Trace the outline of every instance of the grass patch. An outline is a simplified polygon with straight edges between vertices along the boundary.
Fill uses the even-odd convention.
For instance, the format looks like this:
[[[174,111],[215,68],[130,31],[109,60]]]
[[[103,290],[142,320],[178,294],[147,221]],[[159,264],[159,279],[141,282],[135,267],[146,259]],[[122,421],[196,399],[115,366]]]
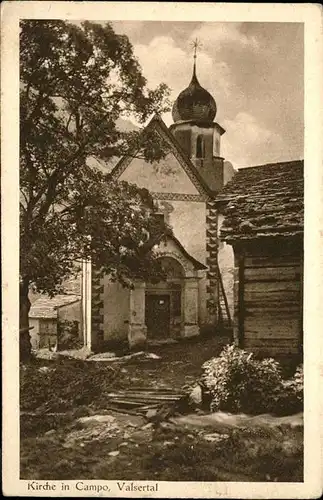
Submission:
[[[59,479],[128,480],[191,481],[303,481],[303,435],[300,429],[283,428],[267,429],[259,428],[234,430],[229,434],[229,438],[217,444],[206,442],[199,433],[189,434],[184,430],[176,429],[169,431],[156,431],[151,442],[134,443],[130,442],[128,446],[120,448],[120,455],[115,459],[109,457],[108,452],[116,448],[116,443],[112,441],[99,443],[91,442],[82,447],[64,448],[62,444],[62,435],[58,433],[55,437],[32,438],[25,441],[22,448],[21,476],[25,479],[55,480]],[[38,456],[42,456],[41,464]]]

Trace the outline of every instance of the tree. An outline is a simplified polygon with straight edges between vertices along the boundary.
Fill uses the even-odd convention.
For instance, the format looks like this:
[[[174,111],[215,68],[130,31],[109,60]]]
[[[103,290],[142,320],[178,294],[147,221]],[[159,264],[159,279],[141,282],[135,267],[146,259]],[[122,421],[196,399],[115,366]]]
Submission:
[[[118,119],[130,114],[143,124],[151,112],[168,110],[168,89],[163,83],[154,90],[149,90],[128,38],[115,33],[110,23],[104,25],[85,22],[79,26],[61,21],[23,20],[21,24],[20,43],[20,67],[21,83],[20,106],[20,306],[21,356],[27,358],[30,352],[28,325],[29,300],[28,295],[31,284],[39,291],[53,295],[59,291],[64,279],[75,272],[75,263],[90,258],[115,280],[119,280],[126,286],[131,286],[133,276],[148,277],[160,271],[153,253],[145,241],[146,235],[158,230],[151,214],[155,209],[152,199],[147,191],[123,182],[117,182],[109,175],[96,170],[89,165],[88,159],[92,157],[102,160],[133,153],[150,161],[158,160],[165,155],[162,142],[152,133],[124,132],[117,127]]]

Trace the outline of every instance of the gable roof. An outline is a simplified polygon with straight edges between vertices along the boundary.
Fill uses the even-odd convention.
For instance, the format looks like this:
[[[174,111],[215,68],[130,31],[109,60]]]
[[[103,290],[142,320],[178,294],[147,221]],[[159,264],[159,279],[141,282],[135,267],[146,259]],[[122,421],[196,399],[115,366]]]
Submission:
[[[169,235],[169,238],[172,239],[179,248],[184,255],[193,265],[196,270],[206,270],[207,268],[207,266],[206,266],[189,254],[182,244],[181,243],[174,235],[173,233]]]
[[[216,197],[216,204],[218,208],[225,216],[220,235],[224,241],[231,242],[242,240],[249,240],[267,237],[292,236],[298,236],[303,234],[303,217],[304,205],[303,201],[304,191],[304,181],[303,177],[304,165],[303,159],[294,161],[268,164],[241,169],[237,172],[233,178]]]
[[[156,225],[153,233],[152,233],[147,241],[143,246],[143,251],[150,251],[155,245],[159,245],[163,240],[171,239],[183,254],[185,258],[189,260],[193,265],[196,270],[204,270],[208,268],[206,266],[189,254],[185,248],[179,240],[175,236],[171,227],[166,225],[162,221]]]
[[[44,295],[36,300],[32,305],[29,314],[30,318],[57,319],[57,309],[64,306],[69,305],[78,301],[82,298],[78,295],[57,295],[51,299],[48,295]]]
[[[205,195],[207,197],[212,196],[212,192],[206,183],[173,135],[169,130],[159,114],[155,113],[145,129],[156,130],[159,134],[168,144],[172,152],[198,191],[201,195]],[[119,178],[129,165],[133,159],[131,155],[122,157],[111,171],[110,175],[114,178]]]

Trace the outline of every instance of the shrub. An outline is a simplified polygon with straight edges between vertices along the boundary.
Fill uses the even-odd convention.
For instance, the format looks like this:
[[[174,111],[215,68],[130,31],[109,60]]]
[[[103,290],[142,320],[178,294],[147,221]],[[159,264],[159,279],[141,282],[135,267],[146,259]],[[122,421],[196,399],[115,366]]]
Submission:
[[[287,380],[283,380],[280,389],[276,394],[275,409],[275,413],[280,415],[284,415],[290,413],[295,413],[303,411],[303,391],[304,387],[303,376],[303,367],[301,364],[296,370],[294,376]]]
[[[280,363],[270,358],[259,360],[255,359],[252,354],[233,345],[225,347],[219,356],[208,361],[203,366],[202,381],[212,395],[211,411],[245,412],[250,414],[271,413],[285,414],[300,411],[303,397],[302,368],[298,369],[292,379],[288,381],[283,381]]]

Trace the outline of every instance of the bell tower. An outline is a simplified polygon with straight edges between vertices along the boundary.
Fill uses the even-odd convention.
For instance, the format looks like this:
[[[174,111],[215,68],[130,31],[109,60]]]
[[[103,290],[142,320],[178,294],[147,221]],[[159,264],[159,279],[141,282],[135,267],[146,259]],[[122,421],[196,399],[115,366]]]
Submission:
[[[219,124],[214,121],[217,110],[216,102],[210,93],[201,86],[197,78],[196,71],[197,48],[199,47],[199,43],[196,39],[193,44],[194,52],[193,72],[191,81],[188,87],[181,92],[174,103],[172,111],[172,115],[174,122],[169,128],[186,154],[191,160],[200,174],[208,185],[211,190],[216,192],[223,187],[223,159],[220,154],[220,148],[221,136],[226,132]]]

